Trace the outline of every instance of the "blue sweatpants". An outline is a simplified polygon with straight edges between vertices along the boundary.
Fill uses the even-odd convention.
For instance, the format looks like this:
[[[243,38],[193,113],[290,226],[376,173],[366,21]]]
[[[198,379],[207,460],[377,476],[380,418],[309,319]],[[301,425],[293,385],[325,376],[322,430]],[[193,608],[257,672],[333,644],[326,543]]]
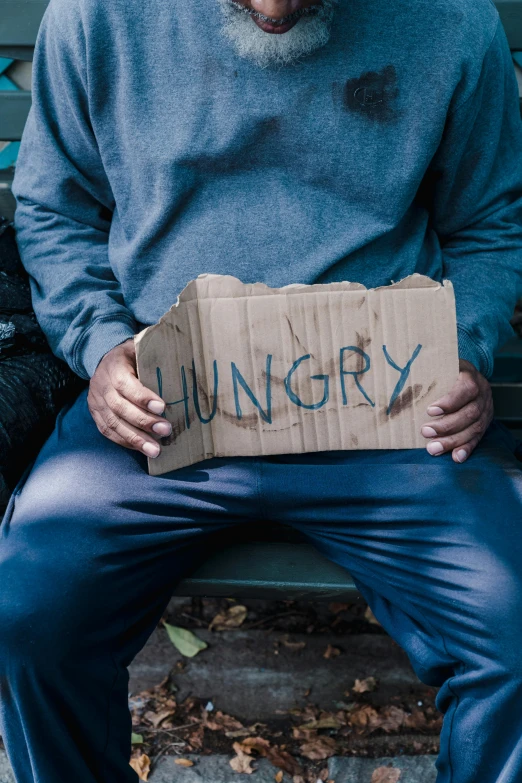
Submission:
[[[214,459],[158,477],[148,476],[144,456],[111,443],[98,432],[88,410],[85,391],[59,414],[55,430],[14,492],[0,528],[0,730],[18,783],[135,783],[138,777],[129,765],[131,724],[127,701],[128,665],[145,643],[163,613],[175,584],[194,566],[206,535],[236,525],[263,525],[265,519],[297,527],[327,557],[348,569],[383,627],[404,648],[423,683],[440,686],[436,704],[444,715],[437,783],[519,783],[522,779],[522,471],[515,455],[516,444],[505,429],[494,423],[469,461],[459,466],[448,456],[432,458],[423,450],[342,452],[251,458]]]

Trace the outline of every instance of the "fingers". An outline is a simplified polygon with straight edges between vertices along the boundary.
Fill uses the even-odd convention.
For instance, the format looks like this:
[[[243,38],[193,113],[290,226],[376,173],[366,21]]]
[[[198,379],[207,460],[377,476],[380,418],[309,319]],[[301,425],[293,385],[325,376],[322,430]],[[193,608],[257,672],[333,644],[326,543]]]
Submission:
[[[133,450],[140,451],[150,458],[156,458],[160,452],[160,447],[153,437],[147,435],[144,431],[137,428],[117,416],[109,410],[102,419],[100,412],[91,410],[95,422],[101,434],[110,440]]]
[[[139,430],[154,433],[162,437],[166,437],[170,435],[172,431],[172,427],[170,423],[161,417],[147,412],[140,407],[130,402],[114,390],[106,395],[105,400],[110,410],[114,413],[117,418],[125,421]]]
[[[489,385],[477,399],[472,401],[456,412],[434,418],[423,426],[421,430],[423,436],[429,440],[427,447],[428,452],[433,456],[438,456],[451,451],[454,461],[461,463],[467,460],[480,441],[493,418],[493,405]]]
[[[465,462],[474,450],[480,441],[482,436],[477,436],[468,443],[454,450],[452,454],[453,460],[456,462],[461,463]]]
[[[122,397],[138,406],[155,414],[161,415],[165,409],[165,404],[161,398],[141,383],[135,374],[122,367],[115,370],[111,375],[112,386],[119,394]],[[105,391],[110,391],[110,388]]]
[[[429,440],[426,450],[433,456],[437,456],[450,452],[455,462],[464,462],[477,446],[493,418],[493,405],[490,385],[474,366],[467,361],[461,360],[459,378],[450,392],[429,406],[427,412],[432,419],[421,428],[422,435]]]
[[[150,413],[126,399],[113,388],[104,389],[104,395],[97,395],[95,391],[91,390],[89,402],[89,407],[98,428],[102,435],[113,441],[132,449],[142,451],[147,457],[154,458],[160,454],[160,447],[154,436],[167,437],[172,431],[171,424],[164,418]]]
[[[114,442],[131,449],[140,451],[150,458],[156,458],[160,452],[160,446],[157,441],[157,437],[167,437],[172,431],[170,423],[164,418],[165,404],[159,395],[144,386],[136,376],[135,348],[133,341],[129,340],[115,347],[102,358],[91,380],[87,401],[90,412],[101,434]]]
[[[451,451],[454,452],[454,456],[458,454],[459,458],[455,461],[463,462],[469,455],[480,440],[487,426],[484,419],[480,419],[469,427],[452,435],[444,437],[438,437],[431,439],[427,446],[428,452],[433,456],[438,456]],[[465,456],[459,453],[462,449],[466,452]]]
[[[432,420],[424,425],[421,430],[424,437],[429,438],[433,438],[439,436],[454,435],[480,421],[483,414],[483,410],[478,400],[473,400],[455,413],[451,413]]]
[[[442,414],[457,412],[469,403],[476,399],[479,395],[481,390],[478,382],[471,373],[464,372],[460,374],[458,381],[450,392],[439,400],[433,403],[428,409],[429,416],[438,416]]]

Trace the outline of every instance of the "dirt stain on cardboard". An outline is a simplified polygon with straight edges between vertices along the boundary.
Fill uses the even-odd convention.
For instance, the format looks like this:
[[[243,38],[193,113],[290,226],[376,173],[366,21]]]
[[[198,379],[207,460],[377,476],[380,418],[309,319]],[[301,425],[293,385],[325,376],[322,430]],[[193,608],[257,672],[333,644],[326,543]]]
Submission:
[[[218,409],[218,413],[228,422],[242,429],[257,430],[259,423],[259,415],[256,413],[247,415],[243,415],[240,420],[235,413],[233,414],[224,410]]]
[[[395,401],[389,415],[391,419],[395,418],[402,412],[411,408],[416,400],[418,400],[423,390],[422,384],[415,384],[413,387],[409,386]],[[381,416],[385,422],[388,418],[387,409],[383,409],[384,417]]]
[[[362,351],[366,351],[366,349],[370,346],[372,341],[367,332],[366,331],[360,332],[356,332],[356,339],[355,343],[358,348]]]
[[[308,349],[305,347],[294,330],[291,322],[288,316],[284,315],[286,320],[292,337],[298,344],[303,351],[305,355],[309,353]],[[311,358],[314,358],[313,354],[310,353]]]

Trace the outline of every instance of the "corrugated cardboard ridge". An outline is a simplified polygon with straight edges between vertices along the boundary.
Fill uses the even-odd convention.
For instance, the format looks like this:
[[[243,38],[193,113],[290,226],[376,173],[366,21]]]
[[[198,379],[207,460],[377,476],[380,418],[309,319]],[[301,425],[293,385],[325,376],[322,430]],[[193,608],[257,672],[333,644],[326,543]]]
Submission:
[[[278,288],[272,288],[261,282],[246,284],[234,276],[204,273],[188,283],[179,295],[177,300],[165,314],[161,317],[157,323],[146,328],[136,336],[136,341],[142,344],[143,349],[155,331],[168,319],[169,315],[185,302],[214,298],[238,298],[256,296],[266,296],[338,292],[356,292],[363,291],[372,292],[411,289],[439,289],[445,286],[453,287],[451,281],[445,280],[440,283],[427,276],[415,273],[389,285],[369,288],[360,283],[345,281],[323,284],[319,283],[311,284],[294,283]]]

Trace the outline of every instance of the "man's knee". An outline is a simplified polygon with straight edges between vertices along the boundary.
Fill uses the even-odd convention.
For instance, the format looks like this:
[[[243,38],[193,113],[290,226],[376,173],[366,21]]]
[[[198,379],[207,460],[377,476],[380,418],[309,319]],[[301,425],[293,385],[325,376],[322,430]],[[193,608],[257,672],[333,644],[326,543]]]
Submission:
[[[25,587],[23,571],[14,578],[9,564],[0,563],[0,578],[2,585],[0,600],[0,665],[7,658],[12,661],[23,661],[29,658],[40,658],[44,661],[48,661],[50,656],[60,655],[60,648],[64,641],[67,619],[64,613],[64,606],[56,602],[57,596],[55,591],[50,591],[44,582],[39,591]],[[10,580],[4,579],[6,572]]]
[[[463,602],[463,623],[461,633],[463,642],[467,642],[470,653],[480,666],[481,660],[487,668],[493,666],[498,673],[509,678],[515,678],[522,683],[522,614],[521,610],[522,592],[522,571],[508,561],[502,561],[491,553],[489,557],[489,568],[477,577],[476,583],[469,591],[468,600]]]
[[[27,547],[21,546],[22,542],[8,537],[0,541],[0,673],[8,660],[11,664],[31,661],[39,666],[47,666],[67,658],[82,641],[81,625],[89,622],[90,614],[96,610],[94,606],[90,610],[88,575],[91,568],[87,569],[84,562],[76,558],[73,549],[65,559],[62,550],[57,557],[50,547],[39,549],[37,541],[27,542]]]

